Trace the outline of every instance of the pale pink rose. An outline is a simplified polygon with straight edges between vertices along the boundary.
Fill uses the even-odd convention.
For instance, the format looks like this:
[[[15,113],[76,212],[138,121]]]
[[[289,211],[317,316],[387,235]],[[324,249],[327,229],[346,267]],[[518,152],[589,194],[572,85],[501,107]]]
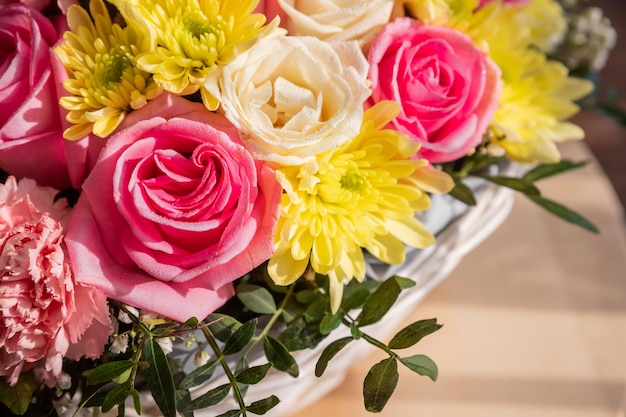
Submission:
[[[496,109],[501,88],[500,71],[484,52],[476,48],[468,36],[451,28],[425,25],[410,18],[400,18],[387,25],[373,41],[368,57],[370,64],[369,78],[372,82],[373,93],[368,102],[370,105],[383,100],[392,100],[401,104],[402,112],[392,123],[394,128],[409,135],[414,140],[423,144],[418,155],[434,163],[451,161],[466,155],[479,144]]]
[[[110,333],[111,327],[106,297],[98,290],[75,282],[65,253],[63,238],[64,226],[70,213],[65,198],[54,201],[57,191],[51,188],[37,186],[32,179],[22,179],[18,184],[12,176],[0,187],[0,373],[12,385],[16,384],[21,373],[32,369],[36,377],[52,388],[62,377],[62,362],[64,357],[77,360],[82,357],[95,358],[101,355]]]
[[[326,41],[334,41],[357,40],[363,44],[370,40],[390,18],[394,4],[394,0],[309,0],[305,1],[297,0],[266,0],[264,4],[265,12],[269,14],[277,14],[281,16],[281,25],[287,29],[290,35],[307,36],[313,36]]]
[[[284,165],[298,165],[314,159],[317,154],[336,147],[351,139],[359,133],[363,117],[363,105],[370,93],[367,78],[368,64],[356,41],[344,42],[326,42],[314,37],[286,36],[278,34],[260,40],[223,67],[220,76],[209,77],[204,86],[215,97],[219,99],[223,113],[239,130],[243,139],[255,158]]]
[[[269,258],[273,250],[273,234],[279,212],[281,190],[271,169],[255,161],[239,141],[238,133],[224,117],[210,112],[202,105],[168,94],[163,94],[126,118],[117,133],[111,136],[98,161],[83,186],[83,192],[75,209],[66,239],[78,281],[100,288],[111,298],[182,321],[194,316],[202,319],[233,295],[232,282]]]

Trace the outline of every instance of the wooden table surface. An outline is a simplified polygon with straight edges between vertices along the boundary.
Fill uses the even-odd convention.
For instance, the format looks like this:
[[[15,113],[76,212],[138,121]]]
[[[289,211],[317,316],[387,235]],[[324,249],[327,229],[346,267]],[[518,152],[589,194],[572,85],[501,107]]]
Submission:
[[[450,276],[419,305],[405,323],[398,323],[397,327],[422,318],[436,317],[445,327],[404,352],[408,355],[419,353],[428,354],[439,365],[439,378],[436,383],[402,368],[396,392],[379,416],[386,417],[426,416],[433,417],[625,417],[626,413],[626,249],[624,214],[604,174],[593,160],[587,167],[539,183],[543,195],[575,209],[601,228],[601,235],[595,235],[561,221],[521,196],[517,197],[512,213],[502,226],[463,261]],[[352,367],[341,386],[315,404],[295,413],[292,417],[349,417],[372,416],[363,409],[361,389],[363,380],[370,366],[385,356],[373,351],[369,357]],[[569,143],[561,149],[566,159],[581,160],[592,158],[583,143]]]

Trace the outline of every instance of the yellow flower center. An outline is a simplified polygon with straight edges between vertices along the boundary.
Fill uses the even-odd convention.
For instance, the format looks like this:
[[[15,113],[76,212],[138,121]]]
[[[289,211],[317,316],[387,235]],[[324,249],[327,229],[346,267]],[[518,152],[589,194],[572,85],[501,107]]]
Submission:
[[[191,34],[194,38],[199,39],[206,34],[210,34],[215,35],[216,31],[214,28],[203,16],[187,14],[187,15],[183,17],[183,24],[184,30]]]
[[[112,51],[110,55],[98,55],[96,58],[97,62],[94,71],[94,77],[98,85],[106,87],[113,83],[119,83],[122,79],[122,75],[126,69],[133,67],[133,63],[124,51],[120,49]]]
[[[355,169],[354,168],[350,168],[342,175],[339,182],[344,189],[353,193],[357,193],[361,194],[369,185],[369,183],[366,178]]]

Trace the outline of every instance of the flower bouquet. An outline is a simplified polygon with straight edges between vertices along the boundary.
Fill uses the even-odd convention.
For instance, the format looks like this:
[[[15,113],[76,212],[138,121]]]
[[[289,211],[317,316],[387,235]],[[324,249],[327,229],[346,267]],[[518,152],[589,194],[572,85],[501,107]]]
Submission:
[[[437,366],[427,355],[402,356],[401,351],[441,328],[436,319],[422,319],[391,335],[402,316],[457,263],[458,259],[506,217],[512,189],[566,220],[595,232],[595,226],[578,214],[542,196],[534,182],[583,165],[560,159],[556,142],[584,138],[581,128],[565,120],[580,109],[574,102],[592,92],[593,84],[584,77],[599,70],[614,39],[607,23],[593,48],[566,46],[581,14],[576,5],[547,0],[382,0],[356,1],[100,0],[22,1],[0,3],[0,167],[4,172],[0,193],[0,411],[2,415],[89,415],[93,413],[234,416],[294,411],[296,401],[282,398],[307,391],[292,383],[336,372],[336,383],[349,361],[334,359],[357,344],[380,348],[390,356],[373,366],[363,382],[365,408],[380,412],[396,387],[399,365],[436,380]]]

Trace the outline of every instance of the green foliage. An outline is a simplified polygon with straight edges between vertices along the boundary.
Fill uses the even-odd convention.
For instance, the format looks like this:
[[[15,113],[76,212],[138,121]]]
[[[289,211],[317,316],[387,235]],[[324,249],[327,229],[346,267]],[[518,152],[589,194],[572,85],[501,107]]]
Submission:
[[[2,378],[0,378],[0,402],[7,406],[11,412],[17,415],[22,415],[26,413],[36,388],[38,384],[31,373],[23,373],[19,379],[15,386],[11,386]]]
[[[440,329],[443,326],[437,323],[436,319],[427,319],[425,320],[418,321],[407,326],[401,330],[390,340],[389,345],[390,349],[402,349],[410,347],[417,343],[424,337]]]
[[[295,360],[286,347],[278,340],[269,335],[265,335],[263,346],[265,354],[268,359],[276,369],[286,372],[293,377],[297,377],[299,374],[299,368]]]
[[[397,300],[401,292],[415,285],[412,280],[395,276],[383,281],[353,282],[346,286],[338,313],[331,312],[327,277],[317,274],[311,279],[299,281],[282,292],[274,292],[267,283],[265,274],[255,272],[245,276],[237,286],[237,300],[244,315],[236,316],[216,312],[201,320],[192,318],[181,324],[167,319],[144,318],[127,311],[132,323],[120,325],[119,334],[127,335],[129,342],[126,353],[108,354],[94,367],[84,374],[83,386],[85,397],[82,407],[98,407],[105,413],[117,407],[118,415],[124,415],[125,405],[130,396],[137,414],[141,414],[140,388],[147,385],[163,417],[193,417],[195,411],[215,406],[231,395],[239,407],[222,413],[221,417],[264,415],[281,401],[275,395],[249,402],[246,398],[247,386],[263,383],[272,368],[298,378],[300,370],[292,351],[313,348],[340,327],[349,328],[349,335],[328,343],[316,364],[315,375],[322,376],[339,352],[355,341],[370,343],[388,354],[388,358],[373,366],[364,382],[364,401],[368,410],[379,411],[384,407],[398,382],[397,361],[419,374],[436,379],[437,368],[429,358],[423,355],[400,357],[394,350],[412,346],[441,327],[434,319],[418,321],[400,330],[387,345],[370,335],[363,329],[381,321]],[[186,339],[189,348],[197,344],[198,352],[211,351],[210,360],[189,372],[184,372],[180,365],[167,356],[158,342],[166,338]],[[14,414],[24,409],[32,397],[32,391],[16,397],[15,403],[8,404]],[[250,354],[266,356],[266,362],[249,363]],[[226,376],[226,382],[213,383],[216,374]],[[5,402],[7,387],[0,385],[0,398]],[[125,305],[113,304],[117,308],[125,311]],[[19,386],[9,391],[27,388]]]
[[[247,284],[243,283],[238,286],[236,292],[238,298],[244,305],[254,312],[260,314],[271,314],[276,311],[277,307],[272,295],[267,289],[257,285]]]
[[[539,164],[524,174],[521,178],[491,175],[486,168],[499,161],[481,154],[481,151],[476,153],[453,163],[444,165],[443,170],[450,174],[455,182],[455,186],[449,195],[470,206],[476,205],[476,198],[471,188],[464,183],[465,178],[473,176],[478,177],[494,184],[512,189],[523,194],[536,204],[558,217],[593,233],[599,233],[597,227],[581,215],[560,204],[543,197],[534,182],[586,166],[587,162],[574,162],[566,160],[550,164]]]
[[[166,357],[159,343],[154,338],[150,338],[145,341],[142,353],[142,360],[147,362],[147,366],[140,370],[145,379],[156,403],[164,417],[176,417],[176,402],[175,389],[171,371]]]
[[[390,357],[372,366],[365,379],[363,386],[363,392],[365,407],[369,412],[380,412],[384,407],[396,388],[399,379],[399,375],[397,369],[397,362],[394,357]]]

